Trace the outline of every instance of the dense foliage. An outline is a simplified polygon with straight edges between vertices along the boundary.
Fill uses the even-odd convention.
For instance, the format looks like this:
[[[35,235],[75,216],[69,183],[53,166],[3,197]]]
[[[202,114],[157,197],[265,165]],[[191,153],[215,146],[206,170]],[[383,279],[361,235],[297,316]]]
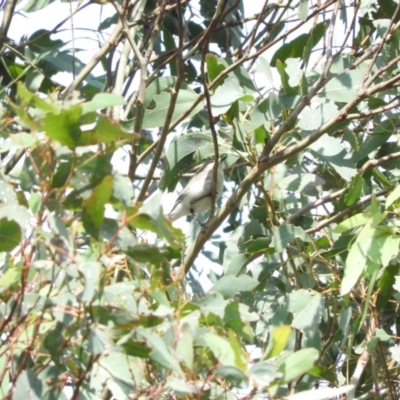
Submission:
[[[0,181],[0,397],[6,399],[257,399],[265,398],[318,399],[332,398],[399,399],[400,273],[399,265],[400,185],[399,143],[400,107],[400,5],[398,0],[309,0],[258,1],[256,15],[249,14],[250,2],[239,0],[125,0],[70,2],[71,12],[60,14],[51,31],[43,29],[16,39],[7,35],[18,12],[32,19],[55,0],[3,1],[0,35],[1,102]],[[185,184],[184,174],[208,158],[227,154],[225,193],[202,228],[193,218],[179,230],[164,216],[165,194]],[[94,37],[97,48],[91,62],[83,62],[74,36]],[[95,30],[70,23],[83,11],[104,15]],[[64,29],[73,27],[73,41],[60,36]],[[125,175],[115,165],[126,165]]]

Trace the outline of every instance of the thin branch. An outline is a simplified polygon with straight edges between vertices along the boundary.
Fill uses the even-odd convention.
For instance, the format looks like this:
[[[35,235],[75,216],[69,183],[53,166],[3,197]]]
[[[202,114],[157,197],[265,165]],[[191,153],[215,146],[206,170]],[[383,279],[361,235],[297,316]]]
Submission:
[[[124,27],[124,31],[127,37],[132,38],[127,40],[124,44],[119,61],[119,63],[114,86],[113,93],[122,94],[124,81],[127,75],[127,68],[130,51],[133,48],[131,43],[134,39],[137,27],[136,25],[129,27],[128,21],[125,17],[121,17],[122,10],[117,8],[116,9]],[[146,1],[142,0],[139,0],[135,5],[131,13],[131,19],[138,20],[142,17]],[[113,115],[114,119],[120,119],[120,107],[116,106],[113,111]],[[140,88],[138,93],[141,93]],[[136,52],[135,54],[136,58],[137,56]],[[147,68],[146,71],[147,74]]]
[[[397,100],[384,106],[379,107],[368,111],[364,111],[359,113],[354,113],[346,115],[345,119],[348,120],[368,118],[374,115],[379,115],[388,111],[400,105],[400,99],[397,99]]]
[[[264,20],[268,5],[268,0],[265,0],[262,9],[252,30],[247,48],[247,52],[250,52],[254,45],[256,37],[257,32],[259,27]]]
[[[258,50],[253,54],[249,55],[238,60],[227,67],[211,82],[210,82],[207,89],[211,90],[224,78],[238,67],[246,62],[256,58],[259,56],[272,46],[284,39],[291,33],[302,26],[309,21],[312,17],[336,2],[336,0],[331,0],[320,8],[318,8],[308,16],[307,20],[301,22],[294,27],[267,44]],[[170,129],[173,130],[187,118],[190,114],[204,99],[204,93],[201,93],[188,109],[171,125]],[[150,154],[158,144],[159,139],[157,139],[138,157],[137,162],[138,164]],[[360,57],[353,65],[355,66],[362,62],[363,59],[368,57],[368,54],[364,54],[362,61]],[[295,119],[293,114],[292,118]]]
[[[376,72],[365,84],[366,87],[370,86],[371,83],[376,80],[376,78],[380,76],[380,75],[388,70],[394,66],[396,66],[397,68],[398,63],[400,60],[400,56],[397,56],[389,62],[380,68]],[[400,25],[398,23],[397,29],[398,29]]]
[[[179,35],[179,54],[176,61],[177,63],[177,78],[173,89],[171,89],[171,95],[166,117],[160,136],[154,156],[149,169],[147,178],[144,181],[139,194],[134,203],[142,202],[144,199],[152,177],[162,154],[167,136],[171,129],[170,127],[178,96],[182,84],[184,80],[184,63],[182,55],[183,37],[183,29],[184,31],[182,16],[181,11],[178,23]],[[181,4],[180,0],[177,0],[179,9],[181,8]]]
[[[309,203],[305,206],[300,209],[289,217],[288,220],[289,223],[292,223],[303,215],[309,211],[322,205],[331,202],[341,196],[342,194],[346,189],[342,189],[332,193],[328,194],[328,195]]]
[[[400,152],[396,152],[380,158],[378,159],[371,159],[367,161],[359,171],[359,174],[362,175],[369,169],[370,169],[385,162],[393,159],[400,158]]]
[[[3,18],[2,23],[0,29],[0,51],[3,47],[3,46],[7,39],[7,36],[8,32],[14,12],[18,0],[8,0],[5,5],[3,9]]]
[[[210,38],[213,31],[212,26],[217,25],[219,21],[219,16],[222,17],[224,8],[226,4],[225,0],[218,2],[217,11],[212,21],[203,38],[205,42],[201,54],[200,70],[202,79],[203,93],[206,103],[207,114],[213,143],[214,153],[214,162],[212,178],[211,193],[211,206],[209,219],[214,218],[216,192],[217,188],[217,178],[219,163],[219,154],[217,134],[214,123],[214,118],[212,114],[212,108],[210,94],[207,83],[207,78],[205,70],[207,52]],[[216,14],[219,10],[219,15]]]
[[[354,400],[355,391],[361,378],[361,376],[368,362],[370,355],[367,346],[360,356],[357,361],[356,367],[350,380],[350,384],[354,386],[352,390],[348,392],[347,400]],[[371,318],[370,323],[368,330],[366,334],[366,341],[368,341],[375,335],[376,327],[376,322],[374,318]]]
[[[300,209],[289,217],[288,222],[292,223],[300,217],[309,211],[326,203],[331,202],[341,196],[346,189],[346,188],[329,194],[322,198],[316,200],[308,204]],[[378,159],[370,159],[359,169],[358,174],[362,177],[366,171],[381,164],[385,162],[393,159],[400,158],[400,152],[396,152],[383,157]]]
[[[122,9],[116,1],[112,2],[119,15],[119,20],[121,21],[125,35],[132,49],[139,64],[140,70],[140,81],[138,90],[135,96],[136,113],[135,114],[134,132],[140,134],[142,128],[142,124],[144,112],[144,100],[148,77],[147,69],[153,49],[154,41],[159,31],[161,22],[164,15],[164,11],[166,4],[166,0],[164,0],[161,5],[159,14],[152,33],[152,39],[149,44],[145,56],[142,56],[140,49],[137,46],[133,37],[125,15]],[[132,147],[129,168],[129,176],[132,181],[138,164],[136,154],[137,149],[134,143],[132,143]],[[148,185],[150,181],[145,180],[144,184]],[[154,168],[152,172],[150,175],[154,174]],[[152,170],[153,166],[149,168]]]
[[[369,75],[372,69],[375,64],[379,54],[380,54],[381,50],[386,43],[390,34],[397,30],[400,24],[400,22],[399,21],[393,29],[392,29],[394,22],[395,19],[400,9],[400,3],[398,2],[396,9],[384,34],[382,38],[380,43],[378,45],[377,49],[370,62],[364,76],[363,83],[363,87],[366,88],[370,86],[374,80],[368,79]]]
[[[329,32],[329,44],[328,44],[326,60],[323,72],[311,88],[307,96],[303,96],[290,114],[287,119],[282,122],[278,129],[264,147],[261,160],[266,157],[269,157],[273,149],[283,136],[294,123],[301,112],[309,104],[311,100],[327,82],[333,78],[333,76],[329,76],[329,72],[333,62],[332,48],[333,44],[333,32],[332,27],[334,26],[336,19],[336,14],[334,14],[331,20]],[[338,8],[339,2],[336,2],[335,11]]]
[[[203,43],[209,36],[213,32],[214,28],[218,23],[218,22],[222,16],[223,11],[225,7],[227,0],[218,0],[215,13],[214,14],[210,23],[207,28],[203,34],[201,39],[197,41],[197,42],[193,48],[184,56],[184,61],[191,58],[195,53],[203,44]]]
[[[61,92],[60,97],[63,99],[67,98],[83,81],[90,73],[107,53],[118,44],[123,27],[121,21],[119,21],[113,32],[107,41],[103,45],[102,47],[96,54],[89,63],[85,65],[85,66],[77,76],[75,80],[66,88]]]
[[[335,55],[335,57],[341,54],[342,54],[343,50],[344,50],[350,35],[355,29],[357,19],[357,15],[361,4],[360,2],[357,2],[354,6],[355,9],[351,24],[350,25],[342,42],[341,48],[339,50]]]
[[[260,173],[262,173],[257,164],[243,180],[236,190],[234,191],[230,197],[217,212],[214,218],[210,220],[205,229],[201,230],[194,243],[188,248],[186,253],[184,256],[183,261],[180,267],[180,278],[183,278],[185,274],[189,271],[198,254],[201,250],[206,242],[220,225],[223,221],[233,210],[240,201],[246,194],[257,180]]]
[[[341,220],[345,216],[349,214],[356,209],[365,203],[369,201],[374,197],[379,197],[385,195],[390,191],[387,190],[382,190],[370,195],[365,196],[351,206],[342,211],[327,219],[322,221],[321,223],[314,227],[305,231],[310,234],[317,232],[334,222]]]

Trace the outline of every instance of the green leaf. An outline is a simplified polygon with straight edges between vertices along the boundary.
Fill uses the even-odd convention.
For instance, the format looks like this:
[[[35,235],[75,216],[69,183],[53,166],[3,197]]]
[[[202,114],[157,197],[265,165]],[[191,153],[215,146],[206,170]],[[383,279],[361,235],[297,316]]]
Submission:
[[[139,317],[128,310],[123,308],[118,308],[115,306],[104,306],[92,305],[91,309],[94,317],[96,317],[98,322],[103,325],[107,325],[111,323],[117,328],[131,329],[136,328],[139,324]]]
[[[308,4],[308,0],[300,0],[299,9],[299,16],[300,20],[305,21],[307,18],[309,10]]]
[[[303,193],[307,195],[317,195],[321,191],[322,187],[325,183],[325,181],[317,175],[303,172],[296,173],[298,174],[289,175],[282,179],[276,181],[276,185],[282,189],[294,192],[299,192]]]
[[[192,383],[186,379],[169,378],[165,385],[165,389],[169,391],[172,390],[175,395],[181,397],[186,396],[184,397],[188,396],[188,398],[195,396],[198,390],[195,384]]]
[[[120,105],[124,105],[125,101],[123,97],[119,95],[110,93],[100,93],[95,95],[91,101],[81,104],[82,110],[82,115],[95,111],[111,107]]]
[[[34,12],[40,10],[44,8],[48,5],[52,3],[55,0],[29,0],[28,2],[23,9],[26,12]]]
[[[216,375],[221,378],[235,385],[238,385],[243,381],[247,382],[247,377],[245,373],[243,371],[236,367],[228,365],[220,365],[216,370]]]
[[[5,205],[0,205],[0,220],[6,219],[14,221],[20,226],[22,233],[27,228],[29,224],[31,219],[31,215],[25,207],[19,205],[13,204],[9,204]]]
[[[188,323],[183,323],[180,329],[180,333],[179,340],[177,343],[177,351],[182,357],[184,363],[189,370],[193,370],[194,356],[194,350],[193,345],[194,341],[190,326]]]
[[[387,196],[385,204],[385,208],[387,209],[400,198],[400,185],[399,185]]]
[[[9,290],[14,290],[15,286],[19,284],[21,277],[21,272],[15,268],[11,268],[13,269],[8,269],[0,278],[0,293],[2,293]]]
[[[125,353],[126,354],[130,356],[144,358],[148,358],[151,352],[151,348],[148,347],[144,341],[139,341],[129,340],[129,341],[122,343],[124,344],[119,344],[123,349]]]
[[[17,133],[11,135],[4,140],[0,144],[0,153],[7,152],[11,150],[28,149],[32,147],[37,141],[36,137],[32,134],[22,133]]]
[[[293,315],[291,326],[301,331],[313,331],[319,323],[321,317],[325,312],[324,302],[323,298],[319,293],[314,291],[301,289],[293,292],[288,296],[288,309]]]
[[[149,106],[155,95],[158,95],[164,92],[168,92],[168,90],[174,87],[176,83],[177,78],[174,76],[163,76],[165,77],[160,77],[152,81],[146,89],[145,94],[144,105],[146,108]]]
[[[223,365],[233,366],[237,366],[235,360],[235,353],[230,344],[226,339],[217,335],[213,333],[206,333],[202,336],[205,343],[210,349],[217,360]]]
[[[245,243],[244,244],[248,253],[258,253],[262,251],[268,252],[266,251],[270,250],[271,238],[267,237],[259,237],[253,240],[250,240]],[[245,261],[246,263],[247,261],[247,256]],[[240,256],[245,256],[243,255],[237,255]]]
[[[366,224],[351,247],[348,255],[346,261],[340,293],[343,295],[349,293],[366,267],[368,254],[374,243],[374,239],[377,232],[375,227],[380,221],[383,218],[381,214],[375,214]]]
[[[21,83],[19,83],[17,88],[17,92],[19,97],[26,106],[36,107],[37,108],[44,111],[57,113],[58,109],[56,106],[45,100],[37,94],[27,89],[25,85]]]
[[[171,94],[163,92],[153,97],[153,99],[156,104],[154,108],[146,110],[143,118],[142,129],[156,128],[164,125],[171,98]],[[181,89],[178,94],[176,104],[173,113],[171,124],[172,124],[185,113],[191,107],[198,97],[197,93],[192,90]],[[186,119],[192,116],[201,110],[203,106],[201,101],[186,117]]]
[[[376,302],[376,306],[379,313],[384,310],[390,300],[393,293],[393,287],[396,281],[395,276],[399,269],[395,266],[389,266],[383,270],[382,274],[378,282],[379,292],[378,298]]]
[[[269,83],[271,87],[273,87],[277,84],[273,77],[271,68],[269,62],[262,56],[258,58],[256,68],[256,72],[261,74],[266,78]]]
[[[371,217],[370,213],[364,213],[362,214],[357,214],[345,220],[338,225],[333,229],[333,232],[338,233],[342,233],[355,228],[365,225],[371,218]]]
[[[323,103],[319,104],[315,109],[307,109],[300,114],[299,119],[298,127],[304,130],[309,131],[319,128],[320,126],[329,121],[338,114],[338,107],[332,102],[328,102]]]
[[[52,32],[48,30],[44,29],[39,29],[30,36],[28,40],[29,46],[32,51],[43,51],[43,48],[59,48],[63,46],[64,42],[59,39],[54,40],[51,38]],[[50,0],[53,1],[55,0]]]
[[[140,209],[142,215],[146,214],[151,217],[151,221],[148,220],[148,228],[159,235],[157,236],[164,239],[174,248],[180,248],[184,240],[182,233],[179,229],[173,227],[171,221],[165,218],[161,207],[162,195],[163,194],[159,193],[150,197],[143,205]],[[132,221],[132,225],[135,226],[136,222],[134,218]]]
[[[275,53],[271,60],[270,65],[274,67],[276,66],[278,59],[283,63],[289,58],[300,58],[303,56],[303,52],[309,38],[309,37],[313,37],[313,47],[319,42],[325,32],[325,28],[329,25],[329,19],[328,21],[322,22],[316,25],[315,29],[313,29],[307,34],[303,34],[298,36],[293,40],[282,45]]]
[[[19,224],[13,220],[9,220],[6,218],[0,218],[0,252],[9,252],[13,250],[20,243],[22,239],[22,234],[21,229]]]
[[[368,256],[373,262],[381,265],[385,267],[389,265],[390,261],[398,255],[399,250],[400,237],[394,235],[390,232],[385,232],[379,233],[379,228],[377,228],[377,233],[374,238],[374,245],[370,248],[368,252]]]
[[[87,344],[86,349],[88,353],[94,356],[101,355],[113,345],[111,338],[109,333],[104,331],[104,327],[100,326],[95,328],[90,329],[87,338]]]
[[[281,115],[283,108],[279,97],[272,91],[268,96],[268,97],[264,99],[254,108],[251,113],[251,120],[254,128],[261,126],[265,123],[269,121],[273,121]]]
[[[357,175],[352,178],[348,192],[345,195],[344,199],[346,203],[347,206],[350,206],[356,202],[359,198],[361,194],[364,182],[362,177],[359,175]]]
[[[138,333],[143,339],[145,339],[152,349],[150,356],[151,359],[166,368],[170,370],[174,371],[183,377],[183,373],[179,365],[177,358],[175,358],[171,351],[171,349],[160,336],[141,329]]]
[[[105,205],[109,200],[111,196],[112,192],[113,184],[113,177],[109,175],[104,177],[100,184],[95,187],[92,191],[91,195],[86,199],[84,199],[82,205],[83,209],[82,218],[84,226],[88,233],[95,237],[99,236],[98,235],[99,229],[104,219],[104,215]]]
[[[102,265],[98,262],[94,261],[89,261],[78,264],[78,268],[84,278],[84,288],[80,300],[85,303],[90,303],[93,299],[96,290],[98,286],[98,280],[102,269]]]
[[[353,70],[349,70],[340,73],[330,80],[319,93],[319,97],[322,97],[332,101],[338,102],[345,103],[353,99],[357,92],[361,83],[364,78],[367,67],[365,63],[358,67]]]
[[[193,300],[193,303],[200,307],[204,315],[208,315],[210,313],[214,314],[222,319],[225,313],[225,309],[228,303],[224,299],[221,294],[217,293],[207,293],[205,297],[199,300]]]
[[[298,351],[290,355],[282,361],[279,366],[279,371],[283,374],[282,381],[287,383],[291,381],[297,377],[308,372],[312,368],[319,357],[319,351],[313,348],[306,348]]]
[[[61,110],[59,114],[49,113],[43,118],[43,128],[48,137],[59,142],[59,143],[68,147],[71,149],[75,149],[79,144],[80,138],[82,133],[80,128],[81,106],[77,104],[67,109]]]
[[[39,400],[43,399],[43,395],[47,390],[45,383],[40,380],[36,375],[31,369],[26,369],[21,372],[16,382],[15,386],[15,390],[12,396],[13,400]]]
[[[288,325],[284,325],[271,331],[271,336],[266,355],[263,359],[267,359],[272,358],[279,356],[286,346],[289,340],[290,336],[292,332],[292,328]]]
[[[167,259],[171,258],[168,252],[168,249],[159,248],[158,246],[146,244],[138,244],[136,245],[132,244],[126,252],[131,257],[135,260],[139,262],[145,263],[150,262],[153,264],[158,265],[162,263]]]
[[[214,94],[211,98],[212,112],[215,116],[219,115],[224,114],[229,110],[231,106],[235,101],[245,97],[249,93],[245,89],[241,84],[239,80],[236,76],[229,76],[222,85],[217,88]],[[246,98],[246,101],[251,101],[255,99],[253,97],[251,93],[249,99]]]
[[[275,365],[269,362],[257,362],[251,366],[248,372],[253,379],[257,382],[259,386],[266,387],[270,386],[270,385],[275,379],[279,377],[280,373],[277,373]]]
[[[76,144],[80,146],[85,146],[103,143],[107,144],[112,143],[123,140],[128,141],[138,140],[140,136],[136,134],[127,132],[121,128],[120,124],[103,115],[97,115],[97,122],[94,130],[82,131],[80,136]]]
[[[373,292],[376,280],[379,270],[379,264],[377,264],[368,260],[367,262],[367,266],[366,270],[368,271],[368,275],[370,275],[370,280],[368,285],[368,289],[366,298],[364,302],[364,308],[359,325],[359,330],[363,325],[364,323],[368,313],[370,306],[370,301],[372,293]]]
[[[133,185],[131,180],[127,177],[123,176],[119,174],[113,174],[113,188],[112,195],[120,201],[126,209],[131,203],[134,195]]]
[[[245,291],[252,291],[258,286],[259,282],[255,279],[247,275],[233,276],[235,275],[225,275],[218,280],[211,290],[222,294],[226,298],[232,298],[240,292]]]
[[[72,176],[71,174],[73,166],[73,159],[74,158],[70,157],[66,159],[60,159],[56,169],[52,177],[51,186],[53,188],[61,188],[66,184],[68,179]]]
[[[206,56],[207,71],[208,81],[209,83],[213,81],[222,71],[226,69],[226,66],[214,55],[210,53],[209,52]],[[220,86],[223,81],[222,79],[218,84],[213,86],[213,92]]]
[[[294,242],[296,238],[298,238],[306,242],[309,241],[308,235],[306,233],[302,228],[289,224],[282,224],[278,227],[274,226],[272,229],[273,235],[272,242],[270,247],[274,247],[277,252],[282,252],[289,244]]]
[[[308,371],[308,374],[319,378],[327,381],[333,384],[335,384],[337,379],[335,373],[329,369],[321,366],[315,366]]]
[[[326,134],[324,134],[315,142],[309,147],[320,160],[325,162],[333,168],[344,180],[349,181],[358,173],[356,166],[344,148],[338,140]]]

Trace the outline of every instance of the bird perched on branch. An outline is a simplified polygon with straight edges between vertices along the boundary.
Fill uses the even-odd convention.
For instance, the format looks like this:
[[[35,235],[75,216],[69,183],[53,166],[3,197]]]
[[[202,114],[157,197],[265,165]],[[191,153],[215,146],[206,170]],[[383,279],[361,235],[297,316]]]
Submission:
[[[169,214],[169,218],[174,221],[184,216],[191,214],[197,219],[196,215],[210,209],[211,207],[211,202],[215,200],[211,196],[213,176],[214,160],[209,160],[198,170],[185,187],[180,194],[177,199],[174,206]],[[223,155],[219,160],[217,175],[217,181],[215,199],[216,202],[222,195],[224,181],[223,162],[227,155]]]

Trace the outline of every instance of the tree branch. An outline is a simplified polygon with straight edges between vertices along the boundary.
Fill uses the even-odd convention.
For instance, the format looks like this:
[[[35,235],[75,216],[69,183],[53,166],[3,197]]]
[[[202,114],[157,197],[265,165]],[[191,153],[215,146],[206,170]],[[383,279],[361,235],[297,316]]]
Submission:
[[[0,29],[0,50],[2,49],[4,44],[6,41],[8,32],[14,12],[18,0],[8,0],[5,5],[3,9],[3,18],[2,23]]]
[[[345,216],[351,213],[351,212],[370,200],[374,197],[379,197],[384,195],[388,193],[388,190],[382,190],[370,195],[365,196],[351,206],[344,210],[327,219],[322,221],[321,223],[314,227],[305,231],[310,234],[317,232],[334,222],[341,220]]]

